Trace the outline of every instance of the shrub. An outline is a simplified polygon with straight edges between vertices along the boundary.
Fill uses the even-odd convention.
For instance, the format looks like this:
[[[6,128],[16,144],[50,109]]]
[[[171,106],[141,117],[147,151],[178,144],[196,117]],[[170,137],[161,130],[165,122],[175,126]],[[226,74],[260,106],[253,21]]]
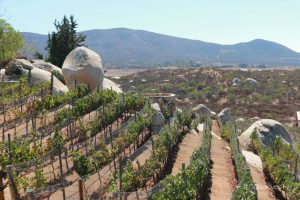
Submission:
[[[64,77],[59,71],[53,70],[52,73],[54,76],[64,84],[66,84]]]

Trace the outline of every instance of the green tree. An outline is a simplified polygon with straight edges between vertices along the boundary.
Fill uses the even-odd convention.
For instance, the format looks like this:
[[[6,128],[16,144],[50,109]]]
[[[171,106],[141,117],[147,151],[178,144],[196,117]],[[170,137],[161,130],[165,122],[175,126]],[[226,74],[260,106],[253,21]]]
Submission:
[[[0,67],[6,62],[10,60],[15,58],[18,50],[24,46],[24,43],[22,35],[17,31],[8,23],[3,19],[0,19]]]
[[[33,55],[34,57],[34,58],[43,60],[43,56],[44,58],[43,54],[38,51],[35,51]]]
[[[77,34],[76,29],[78,25],[76,21],[74,20],[74,16],[71,15],[69,19],[68,19],[65,15],[60,23],[56,19],[54,23],[56,29],[56,33],[55,31],[50,34],[48,34],[48,43],[46,49],[48,52],[49,57],[48,60],[55,65],[62,67],[64,61],[66,57],[71,51],[77,47],[82,46],[84,46],[85,36],[86,35],[81,34]]]

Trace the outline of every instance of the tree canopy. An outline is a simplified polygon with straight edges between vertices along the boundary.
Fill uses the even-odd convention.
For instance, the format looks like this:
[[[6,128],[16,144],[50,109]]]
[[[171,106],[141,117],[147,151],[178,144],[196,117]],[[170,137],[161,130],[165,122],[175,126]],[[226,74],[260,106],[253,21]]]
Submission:
[[[0,66],[2,66],[5,62],[15,58],[18,51],[18,50],[24,46],[24,41],[22,35],[17,31],[8,23],[3,19],[0,19]]]
[[[68,19],[65,15],[60,23],[56,19],[54,23],[56,29],[57,30],[48,35],[48,44],[46,48],[47,51],[48,49],[48,56],[49,54],[48,60],[55,65],[62,67],[64,61],[67,55],[75,48],[80,46],[84,46],[85,36],[86,35],[81,34],[77,34],[76,29],[78,25],[76,21],[74,20],[74,16],[71,15]]]

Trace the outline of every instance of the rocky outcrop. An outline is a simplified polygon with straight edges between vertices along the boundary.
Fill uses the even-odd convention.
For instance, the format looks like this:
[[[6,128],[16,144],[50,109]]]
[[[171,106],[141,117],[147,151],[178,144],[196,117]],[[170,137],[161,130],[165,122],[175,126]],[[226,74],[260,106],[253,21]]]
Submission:
[[[112,81],[106,78],[104,78],[103,81],[103,89],[111,89],[116,92],[118,93],[122,93],[122,91],[118,85]]]
[[[244,122],[246,120],[243,118],[239,118],[234,121],[238,122]]]
[[[58,67],[49,62],[47,62],[43,60],[33,60],[35,61],[31,64],[35,67],[49,72],[56,71],[57,71],[62,74],[62,72],[61,68]]]
[[[51,73],[47,71],[34,67],[33,68],[31,71],[31,81],[34,83],[40,83],[44,81],[51,81]],[[55,77],[53,77],[53,94],[61,94],[66,92],[69,91],[66,85],[65,85]]]
[[[157,112],[161,112],[161,109],[158,103],[153,103],[152,105],[151,103],[151,108]]]
[[[258,83],[255,79],[251,78],[247,78],[246,80],[246,84],[249,85],[257,85]]]
[[[231,120],[232,119],[231,112],[230,108],[226,108],[222,110],[218,115],[218,118],[219,116],[223,124],[227,123],[226,122]]]
[[[25,73],[33,68],[33,65],[28,61],[24,59],[17,59],[10,61],[7,65],[5,71],[5,75],[10,76],[17,75],[21,75]]]
[[[243,154],[248,165],[252,166],[259,170],[262,170],[263,169],[262,162],[259,156],[250,151],[248,151],[242,150],[242,154]]]
[[[258,117],[254,117],[250,119],[254,121],[260,120],[260,118]]]
[[[192,109],[192,112],[203,116],[212,116],[216,114],[216,113],[210,110],[209,108],[202,104],[200,104],[196,106]]]
[[[151,103],[151,107],[155,112],[155,113],[151,120],[151,128],[154,132],[158,133],[162,127],[163,127],[165,122],[165,118],[162,113],[161,110],[161,109],[158,103],[153,103],[152,105]]]
[[[78,85],[79,84],[84,84],[88,86],[92,91],[98,88],[102,89],[103,85],[104,73],[102,65],[102,61],[99,55],[95,52],[85,47],[78,47],[70,52],[66,58],[63,64],[62,68],[62,72],[67,85],[69,89],[74,87],[76,81]]]
[[[239,85],[241,81],[240,80],[239,78],[235,78],[232,80],[232,84],[235,85]]]
[[[30,69],[31,71],[31,83],[33,84],[37,84],[48,81],[50,82],[51,80],[51,73],[49,72],[36,67],[28,61],[23,59],[17,59],[10,62],[9,62],[5,70],[5,75],[11,76],[12,75],[19,75],[14,73],[14,70],[19,70],[23,73],[28,73]],[[54,76],[53,83],[53,94],[60,94],[64,93],[68,91],[68,88],[60,81],[55,77]]]
[[[251,136],[253,132],[257,132],[259,140],[265,145],[268,147],[273,147],[274,141],[276,137],[280,137],[282,140],[288,144],[292,143],[292,139],[291,139],[290,135],[283,125],[276,121],[271,119],[262,119],[260,120],[255,122],[245,131],[239,136],[239,140],[242,147],[247,150],[251,150],[253,149]]]

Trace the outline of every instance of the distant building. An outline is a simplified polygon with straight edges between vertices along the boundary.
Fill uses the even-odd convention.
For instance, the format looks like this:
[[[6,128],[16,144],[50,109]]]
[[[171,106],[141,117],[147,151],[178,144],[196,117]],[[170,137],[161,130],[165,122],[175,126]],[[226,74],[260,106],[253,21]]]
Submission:
[[[297,124],[300,128],[300,111],[297,111],[296,116],[297,114]]]

